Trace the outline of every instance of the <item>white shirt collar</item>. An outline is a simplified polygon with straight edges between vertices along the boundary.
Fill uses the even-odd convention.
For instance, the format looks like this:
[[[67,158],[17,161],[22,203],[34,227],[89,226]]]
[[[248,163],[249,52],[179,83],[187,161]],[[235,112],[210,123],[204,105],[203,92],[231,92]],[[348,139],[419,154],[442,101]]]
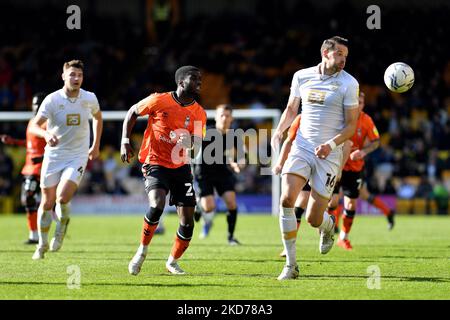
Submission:
[[[64,90],[64,89],[63,87],[60,91],[62,97],[66,99],[79,99],[81,96],[81,90],[80,88],[79,94],[78,96],[74,98],[70,97],[68,97]]]

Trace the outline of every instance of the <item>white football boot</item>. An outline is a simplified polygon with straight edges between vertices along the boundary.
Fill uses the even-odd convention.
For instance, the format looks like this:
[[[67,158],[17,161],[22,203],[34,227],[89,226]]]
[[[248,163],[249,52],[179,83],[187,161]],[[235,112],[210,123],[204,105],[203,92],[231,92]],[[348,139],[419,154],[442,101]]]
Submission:
[[[56,224],[55,234],[50,243],[50,251],[55,252],[59,250],[62,246],[64,238],[65,237],[70,220],[69,218],[65,224],[64,224],[58,221]]]
[[[173,274],[178,275],[183,275],[187,273],[179,266],[177,262],[173,262],[173,263],[166,262],[166,267],[167,271]]]
[[[40,245],[36,246],[36,249],[32,257],[33,260],[37,260],[44,259],[44,256],[45,254],[48,250],[49,249],[48,245],[42,246],[38,246]]]
[[[128,270],[131,275],[138,275],[144,262],[146,258],[146,254],[141,253],[137,252],[133,258],[131,260],[128,266]]]
[[[298,265],[291,266],[285,265],[281,273],[278,277],[277,280],[286,280],[297,279],[299,275],[299,270]]]
[[[335,217],[331,215],[330,216],[330,223],[328,227],[327,228],[320,231],[320,235],[319,250],[321,254],[325,254],[329,252],[333,246],[334,242],[334,235]]]

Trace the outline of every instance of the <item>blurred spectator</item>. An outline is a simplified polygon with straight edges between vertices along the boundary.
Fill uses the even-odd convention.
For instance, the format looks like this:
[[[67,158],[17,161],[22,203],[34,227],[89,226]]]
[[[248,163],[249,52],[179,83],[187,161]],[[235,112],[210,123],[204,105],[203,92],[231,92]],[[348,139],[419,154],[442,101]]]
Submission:
[[[445,187],[440,179],[436,182],[434,189],[433,187],[433,197],[436,204],[437,212],[440,215],[447,215],[448,213],[449,192],[448,191]]]
[[[413,214],[414,209],[412,200],[415,196],[416,190],[415,186],[413,185],[404,178],[402,178],[399,186],[397,190],[397,194],[398,198],[408,200],[409,202],[409,207],[408,212],[409,214]]]
[[[165,41],[169,41],[171,39],[167,39],[172,35],[173,30],[178,24],[180,17],[180,8],[178,0],[146,0],[146,24],[148,36],[151,44],[160,44]]]
[[[14,167],[13,162],[11,158],[5,151],[3,145],[0,145],[0,195],[6,195],[10,196],[12,192],[13,182],[13,175],[12,177]]]
[[[99,158],[89,161],[86,170],[87,177],[89,181],[88,188],[87,192],[93,194],[98,194],[105,193],[107,189],[106,188],[106,183],[105,174],[103,168],[103,161]]]
[[[414,197],[417,198],[424,199],[425,201],[425,214],[430,215],[431,213],[431,201],[433,198],[433,187],[430,183],[426,175],[422,175],[418,186],[417,187]]]
[[[427,164],[427,173],[428,177],[431,182],[432,183],[436,182],[437,179],[441,178],[443,170],[446,168],[446,164],[443,160],[439,158],[437,149],[433,149],[428,152],[430,153],[429,154]]]
[[[3,111],[11,111],[13,110],[14,102],[14,97],[9,87],[5,84],[2,86],[0,86],[0,110]]]

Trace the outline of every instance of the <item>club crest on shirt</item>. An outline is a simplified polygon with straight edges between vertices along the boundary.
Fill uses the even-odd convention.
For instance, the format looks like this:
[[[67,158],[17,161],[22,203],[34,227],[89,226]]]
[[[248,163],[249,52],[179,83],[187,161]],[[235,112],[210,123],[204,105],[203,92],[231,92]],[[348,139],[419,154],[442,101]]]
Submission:
[[[330,83],[330,89],[331,91],[335,91],[343,84],[339,81],[334,81]]]
[[[80,124],[80,114],[67,114],[66,117],[66,125],[69,126],[79,126]]]
[[[184,128],[187,129],[189,125],[190,121],[190,116],[188,116],[190,115],[186,116],[184,124]]]

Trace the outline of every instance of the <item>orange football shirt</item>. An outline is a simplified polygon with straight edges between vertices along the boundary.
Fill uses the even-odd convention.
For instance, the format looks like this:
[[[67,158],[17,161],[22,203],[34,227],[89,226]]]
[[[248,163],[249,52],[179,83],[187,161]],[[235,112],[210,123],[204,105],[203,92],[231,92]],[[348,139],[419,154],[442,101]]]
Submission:
[[[205,131],[206,121],[206,113],[202,107],[195,101],[188,105],[183,106],[175,97],[173,92],[168,92],[164,93],[154,93],[137,103],[137,110],[140,116],[147,115],[149,116],[147,125],[139,153],[139,161],[143,163],[162,166],[168,168],[177,168],[189,163],[186,152],[183,148],[174,149],[180,133],[185,130],[191,135],[203,137]]]
[[[371,142],[380,139],[379,134],[377,129],[371,117],[362,111],[358,119],[357,126],[355,133],[350,140],[354,143],[353,144],[351,151],[352,152],[359,149],[360,151],[363,147],[366,136]],[[349,158],[344,166],[343,170],[348,171],[353,171],[358,172],[362,170],[365,162],[364,159],[358,160],[352,160]]]
[[[32,162],[32,158],[42,157],[44,154],[46,143],[45,139],[37,136],[31,133],[29,129],[30,127],[31,120],[30,120],[27,127],[26,134],[26,158],[24,166],[21,172],[22,175],[33,175],[40,176],[42,164],[42,162],[35,164]]]

